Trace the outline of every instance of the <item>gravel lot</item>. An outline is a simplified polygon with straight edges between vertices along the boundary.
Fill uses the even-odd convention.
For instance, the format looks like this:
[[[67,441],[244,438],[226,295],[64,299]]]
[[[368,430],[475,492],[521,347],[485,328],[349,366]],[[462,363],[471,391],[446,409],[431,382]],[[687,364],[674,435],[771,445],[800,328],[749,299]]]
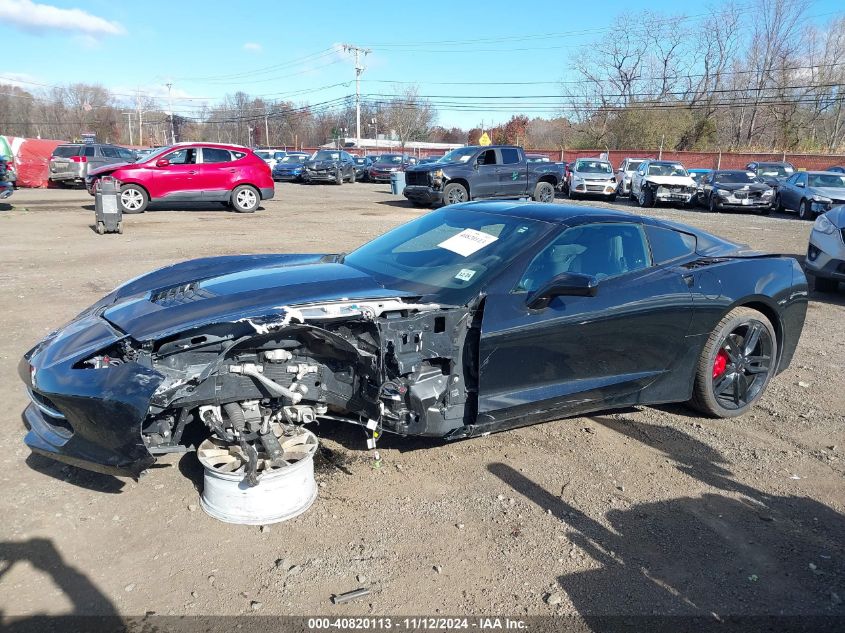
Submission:
[[[0,332],[0,475],[5,492],[0,499],[0,618],[38,614],[245,614],[574,614],[845,614],[845,380],[845,294],[812,294],[805,331],[792,366],[775,380],[755,410],[741,419],[718,421],[699,418],[682,407],[639,408],[568,419],[452,444],[387,437],[382,444],[383,468],[372,469],[360,430],[326,423],[318,429],[326,450],[318,463],[319,499],[305,515],[265,530],[219,523],[197,509],[201,470],[193,454],[167,456],[139,482],[98,475],[32,456],[23,444],[20,413],[28,402],[15,371],[19,358],[37,340],[126,279],[185,258],[238,253],[345,251],[423,212],[390,195],[386,185],[358,184],[339,187],[286,184],[253,216],[226,212],[218,205],[150,211],[125,218],[125,235],[98,236],[93,229],[93,199],[80,190],[23,190],[0,207]],[[649,213],[686,222],[760,249],[804,256],[810,225],[793,217],[706,213],[659,208]],[[371,596],[345,605],[331,605],[331,594],[371,586]]]

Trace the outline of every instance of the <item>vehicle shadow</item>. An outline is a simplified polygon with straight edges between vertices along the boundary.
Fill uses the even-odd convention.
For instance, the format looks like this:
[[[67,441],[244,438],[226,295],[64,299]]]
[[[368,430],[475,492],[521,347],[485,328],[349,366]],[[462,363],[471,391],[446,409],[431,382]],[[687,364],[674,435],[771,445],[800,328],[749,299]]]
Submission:
[[[308,428],[319,437],[329,438],[349,450],[367,452],[366,442],[370,434],[364,427],[351,423],[345,423],[341,421],[324,419],[319,421],[319,425],[312,425]],[[378,448],[395,450],[401,453],[429,449],[446,444],[445,440],[438,438],[411,436],[402,436],[389,433],[384,433],[378,441]]]
[[[429,207],[416,207],[408,200],[404,198],[400,200],[380,200],[376,201],[376,204],[384,205],[393,207],[397,207],[407,209],[417,209],[423,211],[429,210]]]
[[[39,614],[22,617],[0,611],[0,625],[4,631],[14,633],[52,631],[122,631],[124,623],[115,606],[92,582],[87,576],[66,562],[51,540],[42,538],[34,538],[26,541],[10,541],[0,542],[0,590],[10,599],[14,594],[14,587],[3,587],[4,576],[18,564],[22,563],[50,576],[55,585],[73,605],[71,613],[57,616]]]
[[[840,598],[845,590],[845,516],[809,498],[770,496],[754,491],[765,503],[713,493],[644,503],[623,509],[612,509],[599,521],[501,461],[488,464],[488,471],[530,501],[560,520],[565,528],[576,560],[584,553],[584,571],[559,576],[556,580],[591,631],[724,631],[791,630],[787,616],[803,616],[796,622],[809,627],[805,631],[842,630]],[[720,467],[703,474],[709,480],[715,472],[724,486],[729,474]],[[774,618],[765,629],[759,627],[764,621],[749,616]],[[706,463],[707,455],[693,461],[698,467]],[[740,629],[726,626],[739,617]],[[729,488],[751,490],[734,482]],[[621,628],[619,618],[625,618],[626,628]]]
[[[150,203],[144,213],[168,211],[211,211],[233,213],[235,212],[225,204],[220,202],[184,202],[177,205],[161,203]],[[83,204],[80,208],[87,211],[95,212],[95,204]],[[255,212],[266,210],[266,207],[259,205]],[[125,213],[122,215],[131,217],[138,214],[129,214]],[[252,214],[242,214],[246,216]]]
[[[82,469],[69,465],[32,453],[26,458],[25,462],[30,468],[39,473],[55,479],[78,487],[96,492],[111,494],[118,494],[122,492],[126,482],[112,475],[104,474]]]

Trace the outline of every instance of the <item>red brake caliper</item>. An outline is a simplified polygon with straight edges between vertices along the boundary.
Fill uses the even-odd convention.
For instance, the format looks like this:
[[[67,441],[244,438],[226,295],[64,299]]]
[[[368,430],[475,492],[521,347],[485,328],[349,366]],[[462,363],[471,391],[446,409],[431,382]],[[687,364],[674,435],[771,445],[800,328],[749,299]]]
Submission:
[[[724,349],[720,349],[715,358],[713,366],[713,371],[712,376],[714,379],[720,376],[725,372],[728,361],[728,356]]]

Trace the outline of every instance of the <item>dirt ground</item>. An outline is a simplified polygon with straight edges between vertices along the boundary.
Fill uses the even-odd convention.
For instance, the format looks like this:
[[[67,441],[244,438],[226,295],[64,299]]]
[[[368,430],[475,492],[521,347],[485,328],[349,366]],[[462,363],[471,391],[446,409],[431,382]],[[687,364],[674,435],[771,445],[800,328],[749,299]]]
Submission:
[[[17,375],[17,361],[37,340],[126,279],[186,258],[239,253],[345,251],[421,213],[380,185],[358,184],[339,187],[283,184],[255,215],[231,214],[218,205],[156,210],[125,218],[125,234],[98,236],[93,229],[92,198],[80,190],[23,190],[0,207],[0,475],[0,619],[35,614],[372,614],[496,614],[500,615],[607,614],[798,614],[843,615],[845,606],[845,294],[812,294],[803,338],[790,368],[774,380],[758,407],[740,419],[717,421],[700,418],[682,406],[645,407],[557,421],[452,444],[388,437],[381,443],[383,467],[373,469],[360,430],[326,422],[317,429],[329,456],[318,460],[319,499],[305,515],[267,529],[222,524],[197,509],[201,470],[193,453],[165,457],[138,482],[90,473],[30,455],[19,416],[28,401]],[[761,249],[803,257],[811,224],[786,215],[763,217],[659,208],[648,213],[685,222]],[[367,598],[335,607],[329,596],[364,586],[373,589]]]

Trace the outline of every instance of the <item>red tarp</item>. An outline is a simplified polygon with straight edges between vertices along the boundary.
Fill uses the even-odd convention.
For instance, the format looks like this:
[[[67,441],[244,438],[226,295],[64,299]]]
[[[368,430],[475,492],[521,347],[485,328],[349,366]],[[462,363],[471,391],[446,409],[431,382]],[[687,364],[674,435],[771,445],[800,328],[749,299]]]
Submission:
[[[6,141],[5,146],[11,149],[13,155],[14,165],[17,175],[16,187],[49,187],[49,161],[54,149],[66,141],[34,139],[15,137],[3,137]]]

